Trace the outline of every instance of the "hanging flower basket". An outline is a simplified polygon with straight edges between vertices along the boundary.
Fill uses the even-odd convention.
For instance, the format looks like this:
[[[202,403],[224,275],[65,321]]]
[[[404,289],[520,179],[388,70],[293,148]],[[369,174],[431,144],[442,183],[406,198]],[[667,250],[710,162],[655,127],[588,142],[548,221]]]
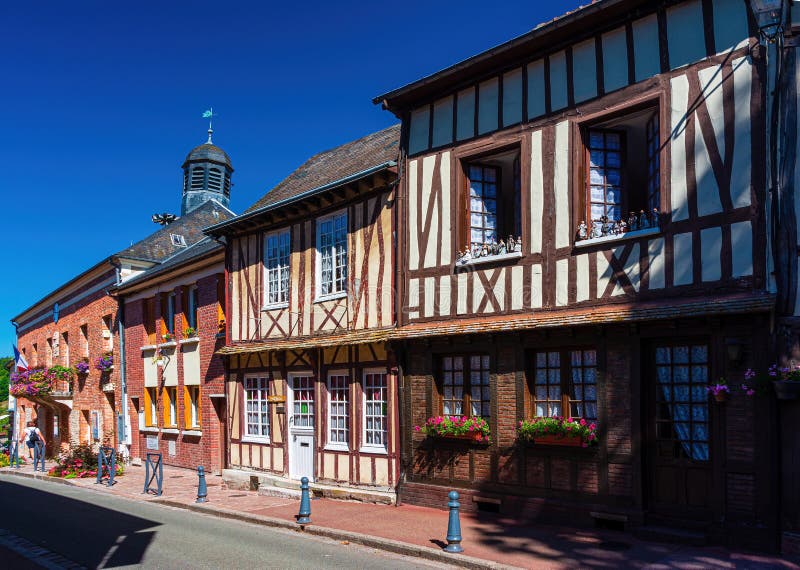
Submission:
[[[112,353],[105,353],[103,356],[99,357],[95,360],[95,368],[101,372],[108,372],[114,369],[113,361],[113,357]]]
[[[728,398],[730,390],[726,383],[725,378],[720,378],[718,382],[710,385],[706,388],[708,393],[713,396],[717,403],[721,403],[726,402]]]
[[[88,375],[90,369],[90,365],[88,361],[82,360],[75,365],[75,369],[77,374],[83,376]]]
[[[766,373],[758,373],[749,368],[745,374],[746,384],[741,387],[753,388],[753,394],[760,394],[768,391],[762,388],[767,386],[771,383],[776,395],[779,400],[793,400],[800,397],[800,365],[796,365],[793,360],[788,366],[784,366],[779,368],[778,364],[772,364],[768,369]]]

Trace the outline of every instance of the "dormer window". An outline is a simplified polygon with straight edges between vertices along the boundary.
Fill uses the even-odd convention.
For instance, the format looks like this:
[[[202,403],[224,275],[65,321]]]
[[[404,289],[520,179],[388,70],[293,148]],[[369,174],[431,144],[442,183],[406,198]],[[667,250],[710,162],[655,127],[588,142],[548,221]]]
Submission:
[[[173,246],[180,247],[187,247],[187,244],[183,235],[179,234],[170,234],[171,242]]]

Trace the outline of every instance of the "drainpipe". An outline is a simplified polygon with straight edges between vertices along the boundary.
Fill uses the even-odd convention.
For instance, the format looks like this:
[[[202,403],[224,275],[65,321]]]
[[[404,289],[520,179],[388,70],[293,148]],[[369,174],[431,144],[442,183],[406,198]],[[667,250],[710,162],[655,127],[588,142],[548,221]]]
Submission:
[[[129,415],[127,394],[126,371],[125,328],[124,296],[117,296],[118,308],[117,316],[119,331],[120,361],[121,408],[121,413],[122,421],[118,423],[118,430],[119,434],[118,446],[119,452],[126,458],[129,454],[129,443],[128,438],[129,430]],[[111,264],[115,269],[116,275],[116,285],[122,284],[120,263],[112,259]]]
[[[9,442],[9,453],[12,444],[17,441],[17,425],[18,421],[16,399],[9,391],[8,402],[8,409],[10,416],[12,429],[11,430],[11,439]],[[11,324],[15,327],[15,346],[19,348],[18,335],[19,324],[15,321],[11,320]],[[16,362],[13,365],[13,370],[16,371]]]

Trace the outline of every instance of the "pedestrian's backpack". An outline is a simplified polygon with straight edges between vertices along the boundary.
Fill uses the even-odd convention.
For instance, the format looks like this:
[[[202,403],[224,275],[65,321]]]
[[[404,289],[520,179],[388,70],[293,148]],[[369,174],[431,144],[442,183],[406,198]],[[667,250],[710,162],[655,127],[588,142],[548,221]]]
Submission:
[[[29,442],[34,443],[36,443],[39,439],[38,434],[37,436],[36,428],[34,428],[30,431],[29,438]]]

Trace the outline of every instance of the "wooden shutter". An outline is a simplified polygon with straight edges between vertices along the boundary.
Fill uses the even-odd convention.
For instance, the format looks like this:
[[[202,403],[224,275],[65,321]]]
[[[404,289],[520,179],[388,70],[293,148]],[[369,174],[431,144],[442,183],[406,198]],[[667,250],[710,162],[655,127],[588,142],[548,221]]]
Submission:
[[[151,389],[145,388],[144,393],[144,404],[145,422],[145,426],[149,426],[153,425],[153,419],[151,415],[151,410],[152,402],[150,390]]]
[[[183,400],[184,404],[184,424],[186,429],[192,429],[191,416],[191,387],[187,386],[184,386],[184,396]]]

